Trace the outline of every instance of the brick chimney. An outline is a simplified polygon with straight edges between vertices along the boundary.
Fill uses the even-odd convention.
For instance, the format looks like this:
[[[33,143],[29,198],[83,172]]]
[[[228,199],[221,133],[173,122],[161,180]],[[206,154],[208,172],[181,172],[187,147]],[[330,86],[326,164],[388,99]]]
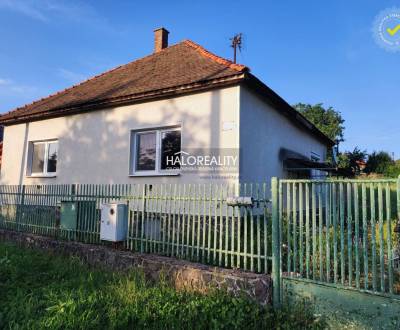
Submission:
[[[162,27],[155,30],[154,31],[154,53],[156,53],[162,50],[163,49],[168,47],[168,37],[169,31]]]

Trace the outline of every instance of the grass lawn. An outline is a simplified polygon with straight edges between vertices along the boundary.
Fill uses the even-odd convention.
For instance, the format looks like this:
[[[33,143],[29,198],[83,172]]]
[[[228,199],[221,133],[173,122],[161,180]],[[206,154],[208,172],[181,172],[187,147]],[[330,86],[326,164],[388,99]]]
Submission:
[[[127,329],[245,329],[292,329],[319,328],[323,326],[322,322],[315,320],[312,314],[303,306],[291,307],[275,313],[269,308],[263,308],[244,298],[234,298],[220,292],[204,295],[186,292],[178,292],[164,284],[154,285],[145,281],[138,272],[122,273],[90,268],[76,258],[69,258],[52,255],[42,251],[24,249],[8,244],[0,242],[0,329]]]

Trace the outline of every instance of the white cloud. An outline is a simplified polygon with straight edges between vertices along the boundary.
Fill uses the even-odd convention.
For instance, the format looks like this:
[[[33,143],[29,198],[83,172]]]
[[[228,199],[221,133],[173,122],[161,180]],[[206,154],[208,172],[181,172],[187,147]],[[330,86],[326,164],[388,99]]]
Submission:
[[[0,9],[10,10],[15,12],[43,22],[54,21],[61,19],[65,19],[85,24],[98,29],[115,32],[107,20],[98,13],[95,8],[84,2],[76,2],[61,0],[56,1],[46,0],[0,0]]]
[[[34,86],[25,85],[23,84],[19,84],[9,79],[1,78],[0,79],[0,95],[5,96],[16,96],[20,95],[24,96],[29,95],[34,95],[38,92],[38,88]]]
[[[12,83],[11,80],[0,78],[0,86],[8,85]]]
[[[46,21],[47,19],[43,12],[38,8],[37,4],[41,1],[34,2],[32,1],[8,0],[0,0],[0,8],[3,8],[11,10],[25,15],[37,20]]]
[[[38,99],[48,94],[49,90],[48,88],[20,83],[10,79],[0,77],[0,113],[5,111],[9,111]]]
[[[61,67],[58,71],[59,75],[64,79],[72,83],[77,83],[82,81],[86,79],[87,78],[85,75],[78,73],[62,68]]]

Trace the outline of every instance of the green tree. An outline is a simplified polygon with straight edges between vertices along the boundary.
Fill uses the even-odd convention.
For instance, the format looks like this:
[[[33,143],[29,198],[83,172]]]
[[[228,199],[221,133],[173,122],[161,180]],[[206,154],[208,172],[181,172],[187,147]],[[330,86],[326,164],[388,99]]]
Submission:
[[[389,167],[395,164],[388,152],[381,151],[379,152],[374,151],[373,153],[369,155],[367,162],[365,171],[367,172],[365,173],[372,173],[385,174]]]
[[[389,177],[395,178],[399,177],[400,173],[400,160],[397,160],[397,161],[387,167],[384,173],[384,176]]]
[[[342,169],[350,169],[350,160],[349,156],[347,152],[343,152],[345,153],[339,153],[338,157],[337,158],[337,166]]]
[[[355,147],[353,151],[349,151],[339,154],[338,159],[338,167],[342,169],[349,170],[354,174],[359,174],[360,172],[360,162],[365,162],[365,161],[367,157],[367,153],[365,150],[361,150],[357,147]]]
[[[323,107],[323,104],[321,103],[313,105],[309,104],[297,103],[293,107],[304,116],[333,141],[337,141],[341,142],[344,141],[344,131],[345,127],[343,125],[345,121],[342,117],[340,113],[331,107],[327,108]]]

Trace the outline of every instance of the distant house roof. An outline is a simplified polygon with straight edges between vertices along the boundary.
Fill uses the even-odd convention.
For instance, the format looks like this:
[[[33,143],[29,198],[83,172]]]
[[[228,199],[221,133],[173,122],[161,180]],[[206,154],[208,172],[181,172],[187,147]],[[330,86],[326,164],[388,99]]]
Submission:
[[[16,109],[0,116],[0,125],[9,125],[84,112],[107,107],[134,103],[152,99],[170,97],[198,91],[243,83],[252,88],[266,98],[268,102],[273,103],[276,109],[286,115],[297,124],[309,130],[327,145],[333,145],[333,142],[274,92],[249,72],[249,68],[243,65],[237,64],[213,54],[197,44],[189,40],[185,40],[175,45],[165,48],[158,52],[113,69],[89,79],[71,87]]]

